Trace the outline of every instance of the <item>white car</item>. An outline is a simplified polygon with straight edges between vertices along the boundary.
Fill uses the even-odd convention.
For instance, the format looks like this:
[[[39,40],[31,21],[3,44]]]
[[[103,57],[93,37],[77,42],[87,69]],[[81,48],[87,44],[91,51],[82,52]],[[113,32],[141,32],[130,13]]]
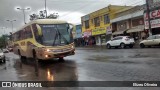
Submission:
[[[133,47],[135,43],[134,39],[128,36],[119,36],[115,37],[106,43],[106,47],[109,49],[112,47],[117,47],[115,48],[119,47],[124,48],[127,46],[131,47],[129,48],[133,48]]]
[[[151,35],[153,36],[149,36],[146,40],[144,40],[139,43],[140,47],[143,48],[147,46],[147,47],[156,46],[160,46],[160,35]]]
[[[0,60],[1,62],[5,62],[6,60],[5,61],[5,56],[2,50],[0,48]]]
[[[3,48],[3,53],[8,53],[9,51],[10,50],[4,49]]]

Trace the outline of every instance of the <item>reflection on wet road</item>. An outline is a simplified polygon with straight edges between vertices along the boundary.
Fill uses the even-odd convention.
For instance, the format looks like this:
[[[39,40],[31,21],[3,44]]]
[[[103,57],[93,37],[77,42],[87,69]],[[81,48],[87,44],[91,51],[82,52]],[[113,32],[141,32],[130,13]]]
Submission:
[[[66,57],[64,62],[60,62],[57,60],[44,61],[40,61],[36,67],[34,62],[33,59],[24,60],[22,63],[19,57],[11,53],[6,54],[7,60],[8,61],[4,64],[0,63],[0,80],[3,81],[160,81],[160,70],[159,72],[160,66],[160,52],[159,48],[137,49],[113,49],[109,50],[104,48],[77,48],[76,52],[77,53],[73,56]],[[95,90],[99,89],[104,90],[120,90],[122,89],[114,88],[59,88],[56,90],[67,90],[71,89],[73,90],[77,89],[82,90]],[[123,90],[135,90],[134,88],[123,88]],[[143,90],[149,90],[151,89],[148,88],[143,88]],[[135,89],[138,90],[142,90],[141,88],[140,88]],[[157,90],[159,89],[155,88],[151,90]],[[37,68],[38,68],[37,72],[36,69]],[[50,89],[52,88],[48,88],[46,89]]]

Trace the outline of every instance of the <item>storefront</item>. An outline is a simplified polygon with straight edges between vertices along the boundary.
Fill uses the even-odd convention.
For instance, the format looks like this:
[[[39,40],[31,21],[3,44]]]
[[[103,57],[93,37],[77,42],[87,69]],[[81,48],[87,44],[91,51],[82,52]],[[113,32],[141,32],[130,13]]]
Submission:
[[[121,21],[117,22],[116,26],[117,24],[117,30],[111,34],[114,36],[112,37],[119,36],[127,35],[126,31],[128,30],[129,26],[129,21],[127,20],[123,20],[125,21]]]
[[[146,36],[144,30],[144,25],[140,25],[138,26],[130,28],[132,29],[127,30],[127,32],[129,35],[129,36],[133,37],[135,41],[142,39],[144,39]]]
[[[106,31],[105,28],[95,28],[97,29],[93,29],[92,32],[92,36],[95,37],[96,43],[96,45],[103,45],[101,44],[105,42],[105,37],[106,39],[105,35]]]
[[[135,40],[136,41],[146,38],[146,33],[144,31],[144,21],[143,14],[142,16],[136,17],[131,19],[131,24],[132,28],[131,28],[126,32],[130,34],[130,36],[134,38]]]
[[[160,7],[155,7],[157,8],[154,8],[150,10],[151,12],[150,13],[150,17],[151,21],[149,22],[151,22],[151,26],[152,30],[151,29],[152,35],[160,34]],[[149,27],[148,20],[148,16],[145,11],[144,16],[145,28],[147,31]]]
[[[92,36],[92,30],[87,30],[82,33],[82,37],[84,41],[84,45],[86,46],[91,45],[92,38],[91,40]]]

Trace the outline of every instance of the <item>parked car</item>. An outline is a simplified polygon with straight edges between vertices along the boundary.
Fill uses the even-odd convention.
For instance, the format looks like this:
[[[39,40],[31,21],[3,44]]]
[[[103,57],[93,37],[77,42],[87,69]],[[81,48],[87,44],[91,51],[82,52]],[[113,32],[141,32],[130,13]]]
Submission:
[[[9,53],[9,50],[5,49],[3,49],[3,53]]]
[[[145,48],[146,46],[149,47],[154,46],[158,46],[156,45],[160,46],[160,34],[158,35],[154,35],[150,36],[145,40],[141,41],[139,44],[141,48]]]
[[[133,47],[135,43],[134,39],[128,36],[119,36],[115,37],[106,43],[106,46],[109,50],[112,46],[113,47],[119,48],[117,47],[125,48],[127,46],[131,47],[129,48],[133,48]]]
[[[1,62],[5,62],[6,61],[5,56],[2,50],[0,48],[0,60]]]

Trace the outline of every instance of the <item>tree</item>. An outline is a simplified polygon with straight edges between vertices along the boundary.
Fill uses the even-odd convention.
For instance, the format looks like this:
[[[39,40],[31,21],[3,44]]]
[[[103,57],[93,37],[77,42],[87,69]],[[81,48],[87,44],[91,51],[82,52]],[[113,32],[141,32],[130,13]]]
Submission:
[[[39,15],[33,14],[31,15],[30,16],[30,20],[32,20],[30,21],[35,20],[39,18]]]
[[[39,11],[39,15],[40,15],[39,19],[43,19],[46,18],[45,15],[45,11]]]
[[[57,19],[59,17],[58,13],[52,13],[54,14],[50,14],[47,18],[53,19]]]
[[[6,47],[9,35],[2,35],[0,38],[0,48],[5,48]]]
[[[53,19],[57,19],[59,17],[58,13],[54,13],[50,14],[46,17],[45,15],[46,11],[45,10],[43,11],[39,11],[39,15],[35,14],[30,15],[30,20],[33,21],[31,20],[42,19],[47,19],[45,18]]]

